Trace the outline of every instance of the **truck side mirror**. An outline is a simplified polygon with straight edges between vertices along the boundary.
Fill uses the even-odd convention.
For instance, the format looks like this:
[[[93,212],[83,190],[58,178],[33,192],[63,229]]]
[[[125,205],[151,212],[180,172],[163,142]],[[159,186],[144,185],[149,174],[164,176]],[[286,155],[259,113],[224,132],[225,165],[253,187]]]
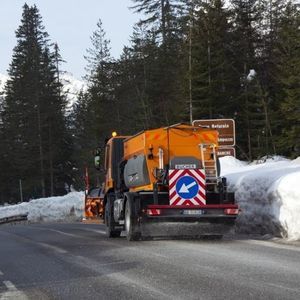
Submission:
[[[96,169],[99,170],[101,169],[100,162],[100,158],[101,150],[102,149],[98,148],[94,151],[94,164]]]
[[[94,158],[95,169],[96,168],[98,170],[100,170],[100,156],[98,155],[97,154]]]

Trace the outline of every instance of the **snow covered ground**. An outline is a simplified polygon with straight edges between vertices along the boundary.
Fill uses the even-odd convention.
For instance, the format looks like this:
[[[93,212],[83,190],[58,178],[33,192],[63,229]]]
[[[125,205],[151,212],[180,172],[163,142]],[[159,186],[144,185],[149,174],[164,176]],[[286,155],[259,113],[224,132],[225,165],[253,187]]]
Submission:
[[[300,240],[300,157],[291,161],[278,156],[249,164],[228,156],[221,159],[221,175],[226,177],[228,182],[228,189],[235,192],[236,200],[242,211],[237,222],[237,231],[245,233],[254,233],[278,235],[291,240]]]
[[[84,203],[84,192],[72,192],[64,196],[53,197],[37,199],[32,200],[29,202],[25,202],[15,205],[4,206],[0,207],[0,218],[8,217],[23,214],[28,214],[28,220],[34,222],[46,222],[59,221],[78,220],[82,218],[83,209]]]
[[[300,240],[300,157],[294,160],[288,160],[278,156],[255,162],[249,164],[228,156],[220,159],[221,163],[221,175],[226,177],[228,181],[228,189],[235,192],[236,200],[242,210],[237,222],[236,231],[242,233],[251,233],[268,234],[277,236],[281,236],[290,240]],[[84,196],[83,192],[73,192],[65,196],[33,200],[29,202],[16,205],[0,207],[0,218],[21,214],[28,213],[28,219],[34,222],[49,221],[78,220],[82,218]]]

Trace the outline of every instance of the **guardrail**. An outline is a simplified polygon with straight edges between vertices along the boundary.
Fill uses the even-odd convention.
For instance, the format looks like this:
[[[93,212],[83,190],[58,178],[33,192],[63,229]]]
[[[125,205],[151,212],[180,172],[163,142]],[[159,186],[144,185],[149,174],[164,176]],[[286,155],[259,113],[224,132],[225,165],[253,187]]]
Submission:
[[[22,221],[26,221],[27,219],[28,214],[20,214],[22,215],[18,215],[2,218],[0,218],[0,225],[3,224],[9,223]]]

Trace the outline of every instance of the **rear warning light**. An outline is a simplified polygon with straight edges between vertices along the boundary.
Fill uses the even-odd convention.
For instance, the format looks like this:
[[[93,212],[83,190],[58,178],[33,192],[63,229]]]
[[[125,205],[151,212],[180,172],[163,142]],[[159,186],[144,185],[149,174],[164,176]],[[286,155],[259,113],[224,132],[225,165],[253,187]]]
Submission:
[[[237,215],[239,213],[239,209],[238,208],[232,209],[234,208],[227,208],[229,209],[224,209],[224,213],[227,215]]]
[[[161,215],[161,210],[159,209],[147,209],[147,215],[152,216],[157,215]]]

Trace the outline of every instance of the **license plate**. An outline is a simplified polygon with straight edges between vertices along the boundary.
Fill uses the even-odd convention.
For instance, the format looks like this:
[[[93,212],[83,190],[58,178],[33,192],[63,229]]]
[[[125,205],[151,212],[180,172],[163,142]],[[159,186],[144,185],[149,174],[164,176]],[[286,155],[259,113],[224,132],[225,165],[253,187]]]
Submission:
[[[186,215],[200,215],[204,214],[204,211],[202,210],[183,210],[183,214]]]

